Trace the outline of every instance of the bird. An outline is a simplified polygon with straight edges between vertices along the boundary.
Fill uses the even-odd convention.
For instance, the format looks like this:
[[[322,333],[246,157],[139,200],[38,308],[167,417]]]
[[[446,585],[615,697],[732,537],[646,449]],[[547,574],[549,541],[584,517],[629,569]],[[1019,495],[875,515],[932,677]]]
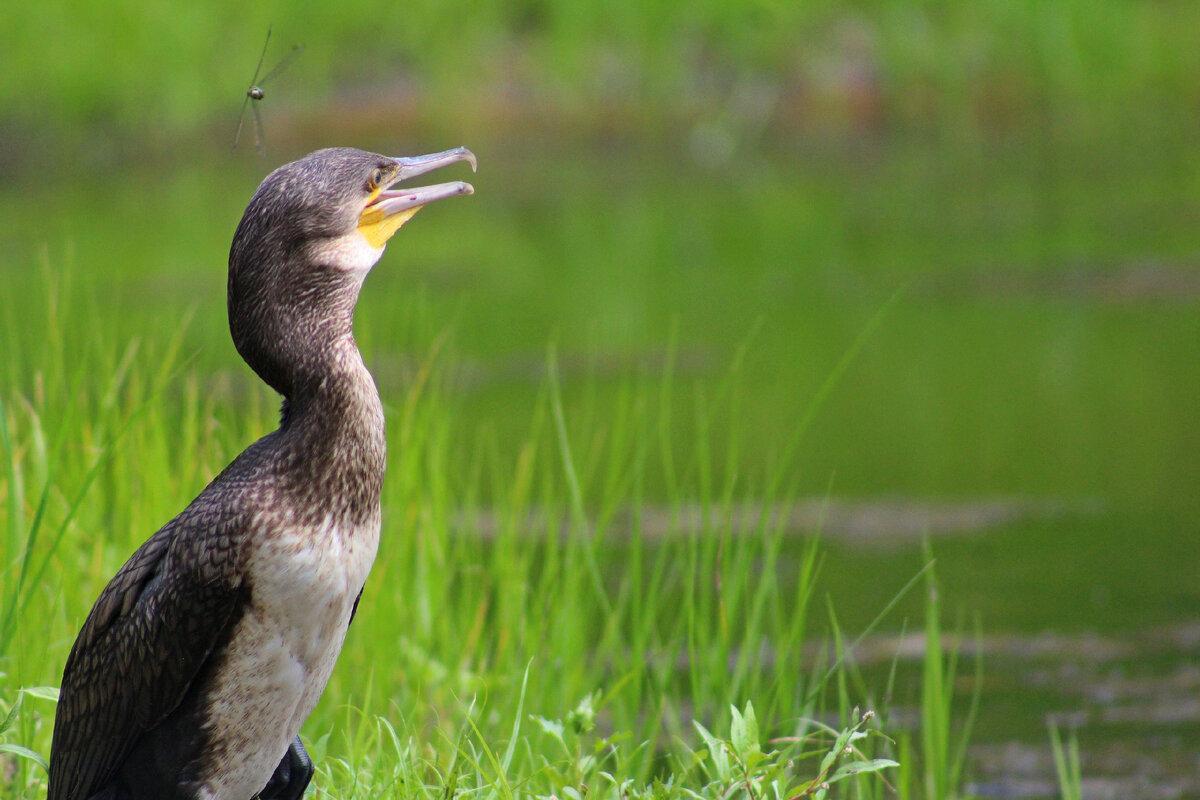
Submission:
[[[300,727],[317,703],[337,659],[375,557],[381,530],[380,496],[385,464],[385,431],[381,398],[353,338],[353,313],[364,280],[397,230],[427,203],[475,191],[462,181],[400,189],[399,182],[459,161],[477,167],[475,155],[462,147],[424,156],[390,157],[351,148],[322,149],[272,171],[253,194],[234,235],[229,257],[227,303],[230,332],[238,353],[260,378],[282,396],[279,427],[242,451],[187,507],[141,545],[102,590],[66,659],[50,752],[48,800],[299,800],[316,770],[299,737]]]

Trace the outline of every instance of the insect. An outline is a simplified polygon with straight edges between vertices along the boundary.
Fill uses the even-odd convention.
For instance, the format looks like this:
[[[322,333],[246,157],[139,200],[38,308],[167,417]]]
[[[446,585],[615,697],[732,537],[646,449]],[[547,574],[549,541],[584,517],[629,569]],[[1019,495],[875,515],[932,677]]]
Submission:
[[[237,149],[244,122],[247,105],[250,106],[254,119],[255,147],[260,156],[265,156],[266,150],[264,129],[257,103],[266,97],[261,85],[284,72],[304,49],[303,45],[294,45],[289,53],[282,58],[279,62],[260,79],[259,77],[273,30],[269,27],[263,49],[253,77],[245,94],[233,142],[233,150]]]

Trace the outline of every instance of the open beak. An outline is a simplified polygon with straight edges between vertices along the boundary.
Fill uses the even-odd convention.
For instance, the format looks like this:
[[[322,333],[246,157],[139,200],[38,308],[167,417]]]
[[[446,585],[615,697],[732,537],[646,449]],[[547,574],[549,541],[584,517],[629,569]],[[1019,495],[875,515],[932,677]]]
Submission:
[[[395,158],[398,169],[392,181],[372,194],[360,215],[358,229],[373,247],[382,248],[396,231],[422,207],[431,202],[452,196],[473,194],[474,190],[470,184],[460,181],[450,182],[415,188],[395,189],[389,188],[405,180],[456,162],[467,161],[474,172],[477,168],[476,156],[464,146],[438,153],[420,156]]]

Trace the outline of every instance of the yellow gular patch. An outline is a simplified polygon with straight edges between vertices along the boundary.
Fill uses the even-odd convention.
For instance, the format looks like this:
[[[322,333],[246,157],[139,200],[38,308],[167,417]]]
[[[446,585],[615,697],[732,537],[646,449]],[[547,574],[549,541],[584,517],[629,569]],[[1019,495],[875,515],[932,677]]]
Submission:
[[[395,213],[389,216],[376,206],[368,206],[361,215],[358,225],[358,230],[373,248],[379,249],[383,248],[396,231],[415,215],[422,206],[418,206]]]

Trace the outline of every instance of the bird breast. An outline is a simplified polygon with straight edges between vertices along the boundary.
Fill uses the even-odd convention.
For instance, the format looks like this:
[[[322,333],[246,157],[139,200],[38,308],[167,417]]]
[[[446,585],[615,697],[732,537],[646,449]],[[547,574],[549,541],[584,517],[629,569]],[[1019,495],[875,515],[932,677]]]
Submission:
[[[260,529],[271,533],[250,537],[253,542],[246,575],[250,583],[250,604],[235,629],[208,703],[206,729],[213,740],[212,754],[235,753],[243,765],[205,788],[211,798],[249,797],[261,789],[321,696],[341,649],[353,608],[377,552],[380,525],[377,513],[364,524],[350,527],[328,518],[317,526],[280,525],[278,519],[263,522]]]
[[[364,584],[376,554],[379,536],[379,522],[377,518],[353,527],[327,517],[319,525],[286,527],[263,536],[253,537],[255,544],[247,570],[251,583],[251,614],[275,630],[287,645],[292,657],[307,669],[313,669],[327,656],[333,639],[337,638],[337,649],[348,625],[351,608]]]

